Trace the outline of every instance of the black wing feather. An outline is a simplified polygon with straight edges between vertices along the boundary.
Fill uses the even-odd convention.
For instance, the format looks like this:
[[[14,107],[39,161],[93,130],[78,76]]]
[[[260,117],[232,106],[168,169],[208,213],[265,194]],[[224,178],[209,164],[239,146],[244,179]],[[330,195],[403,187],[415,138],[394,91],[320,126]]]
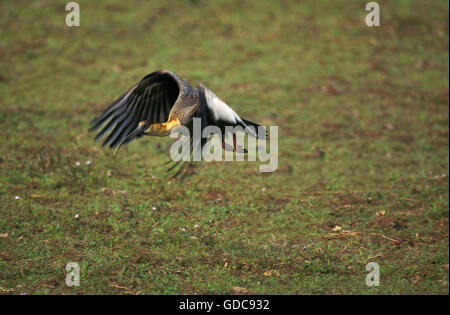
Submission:
[[[120,117],[122,117],[120,121],[118,121],[113,130],[102,144],[104,146],[111,143],[119,136],[126,124],[128,124],[131,119],[132,119],[135,112],[138,107],[137,100],[137,96],[135,96],[131,102],[126,113],[125,113]]]
[[[136,101],[137,105],[136,112],[130,117],[131,119],[128,124],[123,126],[120,133],[118,137],[117,137],[111,142],[111,146],[114,147],[119,144],[121,140],[125,138],[129,133],[135,129],[139,122],[139,120],[141,116],[142,110],[143,110],[145,106],[140,106],[140,103],[142,98],[140,95]]]
[[[130,110],[131,110],[131,107],[127,107],[123,106],[122,108],[118,109],[114,116],[110,119],[106,125],[97,135],[93,140],[97,140],[103,137],[111,128],[115,126],[117,122],[121,122],[128,115]],[[95,126],[95,130],[99,127]]]
[[[163,89],[161,91],[161,99],[163,104],[164,102],[164,106],[161,106],[160,109],[160,118],[168,116],[168,113],[166,113],[166,109],[168,106],[168,101],[169,103],[167,96],[167,91]]]
[[[90,131],[92,131],[96,129],[113,114],[117,116],[117,110],[120,109],[124,99],[127,94],[135,87],[133,87],[126,92],[117,99],[103,111],[101,115],[91,121],[91,125]]]
[[[153,121],[154,119],[154,113],[157,107],[157,105],[156,107],[157,101],[155,97],[155,93],[157,93],[156,85],[151,87],[152,91],[153,98],[148,97],[148,101],[147,99],[148,104],[150,104],[149,108],[150,108],[148,115],[146,116],[146,120]]]
[[[161,103],[161,86],[158,84],[156,87],[155,98],[155,102],[159,104]],[[153,120],[155,121],[159,121],[159,113],[161,109],[162,106],[156,106],[155,109]]]
[[[152,87],[150,86],[146,88],[143,97],[143,102],[148,102],[149,98],[150,99],[149,97],[151,90]],[[151,106],[144,106],[144,110],[142,114],[142,117],[148,117],[148,114],[151,108]],[[148,120],[147,118],[146,120]]]

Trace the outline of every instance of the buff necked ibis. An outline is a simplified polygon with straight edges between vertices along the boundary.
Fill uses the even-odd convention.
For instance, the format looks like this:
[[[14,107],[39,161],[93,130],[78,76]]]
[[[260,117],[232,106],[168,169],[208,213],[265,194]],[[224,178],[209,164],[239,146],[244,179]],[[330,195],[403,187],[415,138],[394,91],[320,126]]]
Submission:
[[[258,124],[242,118],[231,108],[211,91],[200,83],[197,89],[193,88],[190,84],[174,73],[168,70],[163,70],[150,73],[119,97],[111,104],[97,117],[91,121],[90,131],[101,129],[93,139],[97,140],[106,136],[102,146],[117,147],[115,154],[122,145],[142,136],[168,136],[172,129],[181,125],[192,128],[193,117],[201,118],[201,128],[212,125],[219,127],[225,137],[225,126],[241,126],[247,134],[259,138],[266,138],[265,129]],[[224,137],[222,141],[224,146]]]

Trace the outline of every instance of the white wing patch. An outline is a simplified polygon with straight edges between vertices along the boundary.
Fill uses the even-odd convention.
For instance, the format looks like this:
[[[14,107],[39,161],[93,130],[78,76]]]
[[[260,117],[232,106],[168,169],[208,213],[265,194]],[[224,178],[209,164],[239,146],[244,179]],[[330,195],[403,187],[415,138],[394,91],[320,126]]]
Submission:
[[[214,120],[218,121],[222,121],[226,123],[235,124],[238,122],[242,122],[241,118],[235,113],[235,111],[231,108],[224,102],[215,95],[212,91],[205,87],[204,86],[205,95],[207,102],[207,106],[213,114]]]

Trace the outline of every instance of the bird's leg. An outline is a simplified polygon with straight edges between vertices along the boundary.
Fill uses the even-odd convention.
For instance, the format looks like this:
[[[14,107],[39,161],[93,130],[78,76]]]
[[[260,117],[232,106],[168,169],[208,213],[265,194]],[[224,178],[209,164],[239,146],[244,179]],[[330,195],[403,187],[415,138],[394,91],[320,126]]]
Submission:
[[[237,145],[236,136],[236,134],[233,134],[233,145],[231,146],[225,142],[225,136],[223,136],[222,141],[222,149],[229,151],[242,153],[246,153],[248,152],[247,149]]]
[[[149,129],[145,132],[146,135],[157,136],[165,136],[169,135],[172,129],[176,127],[181,125],[181,124],[178,118],[175,118],[163,123],[155,123],[151,125]]]
[[[227,143],[226,143],[225,139],[225,135],[223,135],[222,140],[222,149],[226,151],[236,152],[236,136],[237,135],[233,134],[233,145],[231,146]]]

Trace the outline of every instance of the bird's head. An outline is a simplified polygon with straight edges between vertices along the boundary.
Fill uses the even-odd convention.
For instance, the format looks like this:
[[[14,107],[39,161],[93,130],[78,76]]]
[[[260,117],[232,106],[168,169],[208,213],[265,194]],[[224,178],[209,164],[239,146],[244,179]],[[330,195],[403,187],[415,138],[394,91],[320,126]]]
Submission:
[[[145,133],[146,130],[150,127],[151,127],[152,124],[147,120],[146,120],[139,122],[139,123],[137,127],[136,131],[141,131],[139,132]]]
[[[172,129],[176,127],[181,125],[181,124],[178,118],[174,119],[164,123],[152,123],[146,120],[139,122],[137,128],[122,140],[119,145],[114,154],[115,157],[116,155],[122,145],[131,141],[136,138],[141,137],[145,135],[150,136],[156,136],[163,137],[169,135]]]
[[[151,135],[145,131],[150,130],[152,125],[149,121],[145,120],[140,122],[139,123],[136,129],[129,134],[121,141],[114,154],[114,158],[116,156],[118,152],[122,145],[131,141],[144,135]]]

